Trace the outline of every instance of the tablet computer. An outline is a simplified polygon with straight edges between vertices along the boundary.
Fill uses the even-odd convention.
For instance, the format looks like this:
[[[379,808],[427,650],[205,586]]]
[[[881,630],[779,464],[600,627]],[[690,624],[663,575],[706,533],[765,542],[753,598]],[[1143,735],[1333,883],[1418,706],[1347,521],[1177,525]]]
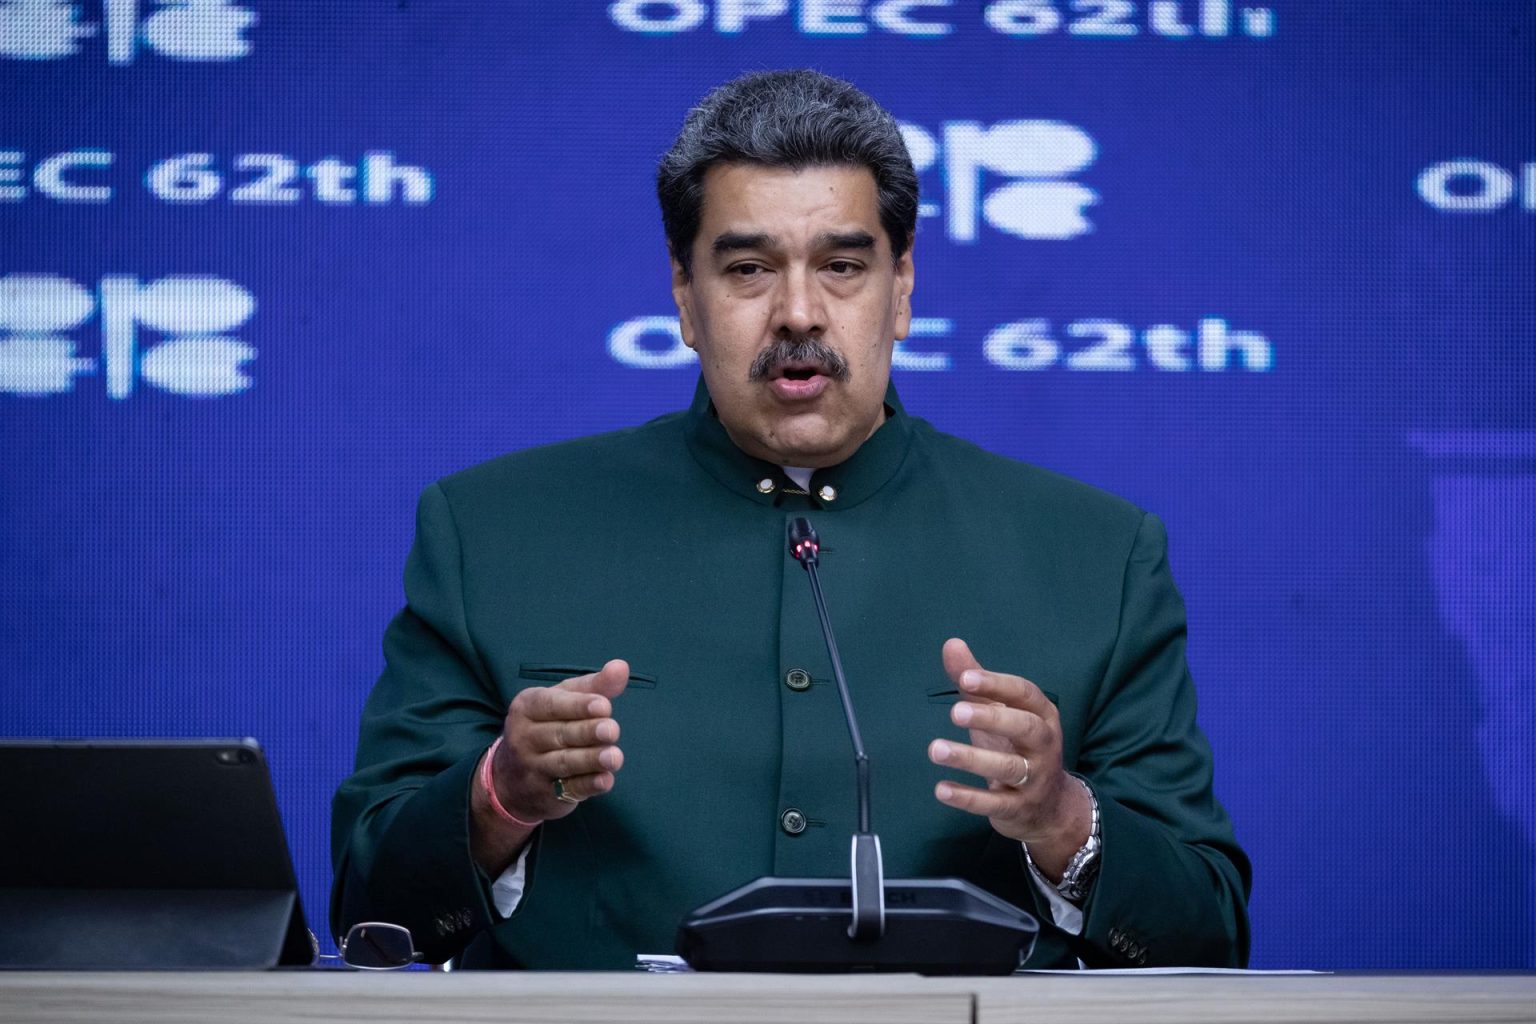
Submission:
[[[0,967],[24,969],[236,969],[312,963],[315,952],[304,918],[289,851],[262,749],[253,739],[131,740],[0,740],[0,821]]]

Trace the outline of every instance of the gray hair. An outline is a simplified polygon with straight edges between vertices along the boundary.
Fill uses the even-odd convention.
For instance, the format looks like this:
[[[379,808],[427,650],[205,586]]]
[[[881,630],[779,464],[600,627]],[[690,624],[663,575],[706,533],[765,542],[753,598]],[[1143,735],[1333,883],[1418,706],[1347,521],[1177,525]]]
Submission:
[[[895,119],[868,96],[850,83],[810,70],[752,72],[712,90],[690,113],[658,168],[657,189],[668,246],[685,274],[691,276],[691,250],[701,224],[705,173],[714,164],[743,163],[792,169],[848,165],[868,167],[876,182],[880,219],[896,259],[905,253],[915,229],[918,210],[918,185],[915,170]]]

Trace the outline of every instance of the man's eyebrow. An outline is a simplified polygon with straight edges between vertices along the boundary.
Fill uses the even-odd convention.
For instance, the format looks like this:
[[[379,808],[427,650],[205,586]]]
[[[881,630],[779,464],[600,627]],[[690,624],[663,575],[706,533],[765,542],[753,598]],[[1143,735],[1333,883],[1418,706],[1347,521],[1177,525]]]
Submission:
[[[721,254],[741,250],[772,248],[774,244],[773,238],[765,233],[725,232],[715,238],[711,247],[712,253]]]
[[[817,249],[831,249],[835,250],[856,249],[874,249],[877,240],[870,233],[860,230],[846,232],[826,232],[817,236],[815,240]]]

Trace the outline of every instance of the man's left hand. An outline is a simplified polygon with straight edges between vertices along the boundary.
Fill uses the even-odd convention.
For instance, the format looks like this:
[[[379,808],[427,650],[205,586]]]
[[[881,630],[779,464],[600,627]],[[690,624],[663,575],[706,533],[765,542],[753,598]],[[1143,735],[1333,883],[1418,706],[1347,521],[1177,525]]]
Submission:
[[[1057,708],[1035,684],[1019,676],[989,671],[982,667],[963,640],[952,637],[943,646],[943,665],[962,696],[950,713],[955,725],[969,729],[970,745],[937,738],[928,747],[931,762],[971,773],[985,779],[986,789],[945,780],[936,784],[935,795],[943,804],[986,817],[998,833],[1027,844],[1036,867],[1052,881],[1058,881],[1075,852],[1087,841],[1093,820],[1089,793],[1063,769],[1061,725]]]

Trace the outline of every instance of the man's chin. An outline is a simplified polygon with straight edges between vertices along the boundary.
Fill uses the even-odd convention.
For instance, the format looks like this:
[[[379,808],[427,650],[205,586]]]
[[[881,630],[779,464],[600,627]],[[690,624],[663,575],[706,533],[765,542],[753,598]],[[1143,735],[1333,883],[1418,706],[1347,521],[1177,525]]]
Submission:
[[[764,439],[764,447],[770,454],[758,455],[781,466],[817,468],[835,465],[847,460],[865,439],[844,426],[833,426],[817,415],[792,417],[790,422],[784,423],[769,437]]]

